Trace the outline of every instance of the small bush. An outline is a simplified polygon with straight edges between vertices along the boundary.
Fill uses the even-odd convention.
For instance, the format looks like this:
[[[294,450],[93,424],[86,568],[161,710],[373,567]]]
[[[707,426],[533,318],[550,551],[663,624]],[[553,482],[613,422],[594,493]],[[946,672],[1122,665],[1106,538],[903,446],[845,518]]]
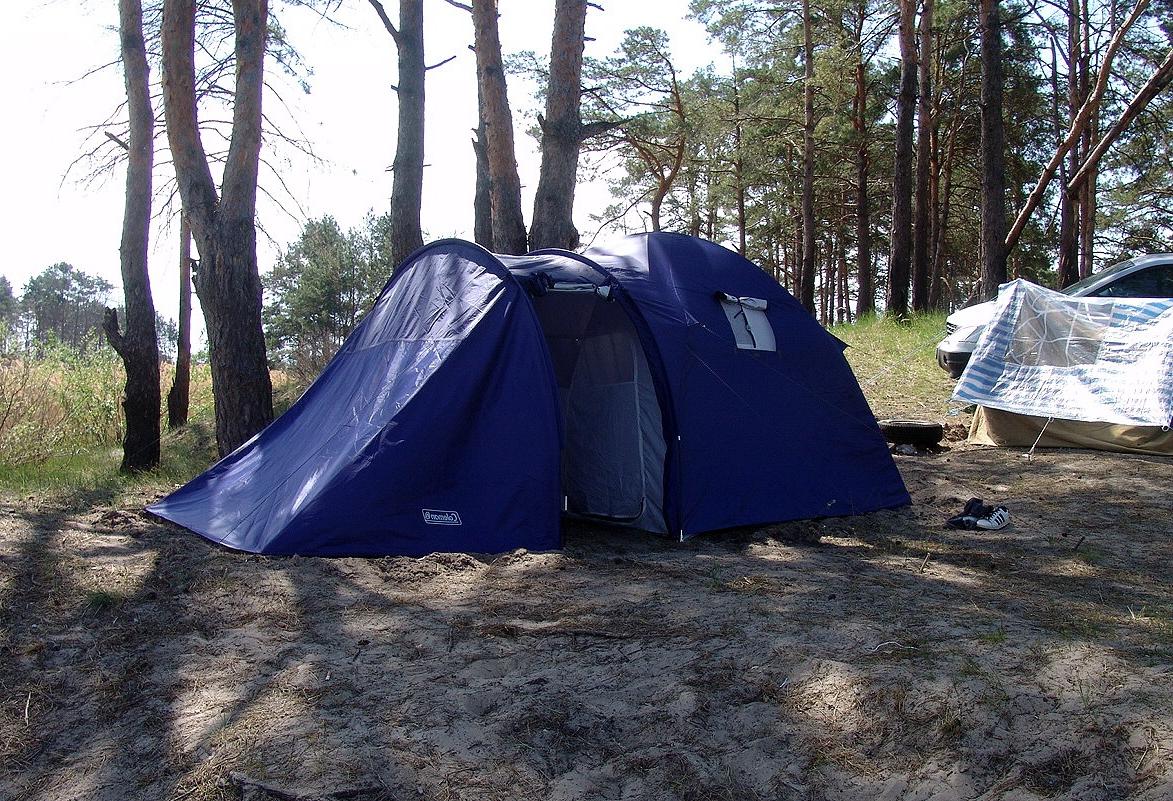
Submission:
[[[10,466],[43,462],[52,456],[77,453],[83,449],[120,443],[123,429],[120,400],[124,379],[120,361],[110,349],[94,347],[80,353],[60,344],[51,344],[35,356],[28,354],[6,357],[0,361],[0,462]]]
[[[145,497],[167,491],[200,473],[216,460],[214,409],[209,365],[205,362],[192,365],[188,424],[175,431],[166,430],[166,395],[173,382],[174,364],[161,363],[162,463],[157,470],[131,477],[119,475],[124,424],[122,401],[125,381],[122,363],[110,348],[97,346],[80,354],[58,345],[34,354],[0,356],[0,492],[40,492],[74,494],[98,491],[110,494],[128,492]],[[276,371],[272,378],[277,392],[289,381]]]

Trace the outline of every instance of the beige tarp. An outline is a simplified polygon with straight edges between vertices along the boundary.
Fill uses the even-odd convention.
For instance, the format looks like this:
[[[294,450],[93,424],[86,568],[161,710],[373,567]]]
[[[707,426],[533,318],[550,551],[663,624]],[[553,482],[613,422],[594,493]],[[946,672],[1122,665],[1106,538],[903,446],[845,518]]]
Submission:
[[[1173,456],[1173,433],[1170,429],[1156,426],[1139,426],[1052,419],[1025,415],[979,406],[974,416],[969,435],[969,442],[983,445],[1031,447],[1038,438],[1038,447],[1061,447],[1086,448],[1140,454]],[[1039,440],[1039,435],[1045,424],[1045,431]]]

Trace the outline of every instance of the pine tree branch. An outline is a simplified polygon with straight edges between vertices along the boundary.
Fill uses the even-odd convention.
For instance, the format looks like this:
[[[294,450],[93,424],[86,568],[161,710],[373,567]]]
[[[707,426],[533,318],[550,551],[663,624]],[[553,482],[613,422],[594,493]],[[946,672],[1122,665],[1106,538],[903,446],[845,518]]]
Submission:
[[[435,64],[429,66],[425,66],[425,72],[438,68],[456,59],[455,54]]]
[[[126,346],[125,339],[119,329],[119,325],[117,309],[107,307],[105,311],[103,322],[103,331],[110,345],[121,358],[124,354]]]
[[[125,151],[129,152],[130,148],[128,143],[126,141],[109,131],[103,131],[104,135],[110,140],[119,146]]]
[[[398,47],[402,38],[399,31],[392,22],[387,14],[383,5],[379,0],[368,0],[379,17],[385,28],[391,36]]]

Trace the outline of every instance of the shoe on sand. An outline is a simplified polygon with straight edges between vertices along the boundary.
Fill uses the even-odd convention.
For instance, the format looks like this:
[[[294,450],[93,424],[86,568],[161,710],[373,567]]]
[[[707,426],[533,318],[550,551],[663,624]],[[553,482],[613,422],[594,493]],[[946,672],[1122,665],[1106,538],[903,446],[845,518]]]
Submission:
[[[976,520],[976,525],[979,529],[988,530],[996,530],[1004,528],[1009,523],[1009,514],[1007,508],[1000,506],[996,506],[986,515],[981,517]]]
[[[976,529],[978,519],[985,516],[993,511],[993,507],[986,506],[980,498],[973,497],[966,502],[961,513],[948,519],[945,523],[952,528],[971,530]]]

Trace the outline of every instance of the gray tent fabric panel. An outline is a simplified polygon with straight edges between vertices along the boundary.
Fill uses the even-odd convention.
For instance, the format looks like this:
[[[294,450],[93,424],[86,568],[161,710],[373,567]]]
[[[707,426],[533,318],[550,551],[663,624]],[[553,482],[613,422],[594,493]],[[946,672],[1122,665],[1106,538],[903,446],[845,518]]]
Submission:
[[[602,331],[584,338],[569,394],[566,422],[566,445],[563,476],[569,511],[621,521],[647,530],[666,531],[663,514],[663,471],[665,447],[659,407],[647,362],[630,325],[624,330]]]
[[[659,402],[644,351],[630,320],[618,303],[608,302],[592,294],[555,292],[533,301],[547,339],[559,388],[565,438],[562,462],[563,486],[569,512],[601,518],[650,531],[666,532],[663,507],[665,444]]]

